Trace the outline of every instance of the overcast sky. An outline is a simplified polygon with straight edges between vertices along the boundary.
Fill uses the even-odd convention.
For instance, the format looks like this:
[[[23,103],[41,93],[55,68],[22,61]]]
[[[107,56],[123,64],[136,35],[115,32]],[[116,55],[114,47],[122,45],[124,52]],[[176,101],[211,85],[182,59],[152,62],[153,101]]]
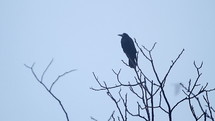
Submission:
[[[57,83],[53,89],[53,93],[61,99],[69,115],[71,121],[85,121],[90,120],[90,115],[101,121],[107,120],[109,116],[115,108],[114,105],[104,92],[95,92],[89,89],[91,87],[99,87],[93,77],[92,72],[96,73],[101,81],[110,82],[111,85],[116,81],[113,73],[111,69],[117,70],[122,69],[122,78],[126,79],[129,75],[134,74],[131,69],[125,66],[121,61],[127,59],[121,48],[119,34],[125,32],[129,34],[132,38],[136,38],[139,44],[150,48],[155,41],[157,44],[154,53],[155,64],[162,78],[172,61],[180,52],[184,47],[185,51],[180,59],[174,69],[167,86],[167,90],[174,92],[173,85],[180,82],[187,83],[189,79],[195,77],[195,69],[192,64],[195,59],[197,63],[205,62],[202,70],[203,74],[201,82],[204,84],[209,81],[209,87],[215,87],[215,76],[214,72],[215,64],[215,59],[214,55],[215,49],[215,0],[182,0],[178,1],[164,0],[160,1],[134,0],[109,0],[107,1],[97,0],[0,0],[0,73],[1,77],[0,82],[0,121],[64,121],[65,117],[58,104],[35,79],[29,70],[23,64],[32,65],[35,61],[35,72],[40,76],[53,57],[54,61],[47,73],[44,79],[47,86],[60,74],[71,69],[78,69],[64,77]],[[181,118],[190,120],[193,119],[183,115],[191,115],[190,111],[185,111],[182,107],[178,112],[174,113],[175,121],[181,121]],[[147,65],[149,63],[142,62],[145,73],[151,73]],[[215,102],[215,97],[212,97],[213,102]],[[179,99],[179,95],[174,99]]]

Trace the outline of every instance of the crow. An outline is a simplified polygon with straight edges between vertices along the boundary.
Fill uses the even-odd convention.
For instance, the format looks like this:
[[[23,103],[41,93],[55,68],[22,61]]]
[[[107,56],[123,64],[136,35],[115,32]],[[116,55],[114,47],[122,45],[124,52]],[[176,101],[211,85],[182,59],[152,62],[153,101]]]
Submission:
[[[124,52],[128,58],[129,60],[129,65],[130,67],[135,69],[137,64],[137,56],[136,54],[137,52],[133,41],[132,38],[130,38],[128,34],[124,33],[123,34],[119,34],[117,35],[122,37],[121,40],[121,45]]]

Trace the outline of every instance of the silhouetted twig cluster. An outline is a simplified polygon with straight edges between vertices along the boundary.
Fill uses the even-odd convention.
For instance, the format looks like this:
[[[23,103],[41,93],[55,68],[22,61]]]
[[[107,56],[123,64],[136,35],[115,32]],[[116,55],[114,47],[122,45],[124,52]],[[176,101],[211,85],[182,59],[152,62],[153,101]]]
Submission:
[[[208,84],[207,82],[204,86],[199,83],[199,80],[202,74],[200,71],[203,65],[203,61],[200,66],[197,66],[194,60],[194,63],[193,63],[195,67],[197,72],[197,76],[192,85],[192,80],[190,79],[187,87],[181,83],[180,84],[183,88],[183,93],[187,96],[183,99],[187,99],[188,101],[189,107],[193,116],[195,119],[197,121],[203,118],[204,120],[205,121],[208,119],[214,121],[213,113],[215,112],[212,106],[211,107],[211,102],[210,102],[208,93],[215,90],[215,88],[213,89],[207,89]],[[197,109],[199,108],[201,112],[198,115],[196,110]],[[194,101],[196,101],[198,105],[193,106]],[[203,98],[203,100],[200,99]],[[196,90],[198,91],[195,91]]]
[[[108,120],[109,121],[113,120],[114,121],[118,120],[119,121],[128,121],[129,116],[133,117],[140,118],[146,121],[155,121],[156,111],[160,110],[164,112],[168,118],[169,121],[173,120],[172,114],[175,109],[183,102],[187,101],[193,116],[196,121],[200,120],[203,117],[205,121],[208,119],[214,121],[213,115],[214,111],[209,100],[209,92],[214,91],[215,89],[207,89],[207,84],[204,86],[202,86],[198,83],[201,76],[200,70],[203,64],[202,62],[198,67],[194,61],[194,65],[197,71],[197,77],[193,85],[191,79],[187,87],[181,83],[182,88],[185,95],[183,98],[174,104],[171,104],[168,96],[165,90],[167,80],[170,73],[172,69],[183,53],[184,49],[179,53],[177,57],[173,60],[167,71],[163,77],[159,76],[155,66],[153,57],[152,53],[156,45],[155,42],[151,49],[148,49],[144,46],[140,46],[134,38],[136,46],[140,50],[137,54],[139,58],[140,53],[150,64],[152,69],[152,73],[154,74],[155,78],[154,80],[149,77],[145,74],[143,72],[140,66],[137,63],[137,68],[134,69],[135,74],[134,77],[135,82],[128,81],[127,83],[122,83],[125,81],[121,81],[120,78],[121,69],[118,71],[112,70],[116,76],[116,80],[117,84],[110,86],[105,82],[101,82],[98,78],[94,72],[93,75],[96,81],[100,87],[98,88],[91,88],[92,90],[97,91],[106,91],[106,93],[114,103],[116,107],[118,114],[116,114],[114,110]],[[136,103],[130,106],[128,102],[133,99],[128,99],[129,95],[133,95],[137,98]],[[202,113],[198,115],[194,109],[198,107],[192,104],[193,101],[197,101],[200,109],[201,109]],[[206,103],[206,107],[200,100],[201,95]],[[132,110],[131,107],[134,107],[136,104],[136,111]],[[198,92],[194,92],[199,87],[201,87]],[[118,94],[115,93],[114,90],[118,90]],[[128,65],[124,61],[123,62],[127,67]],[[128,89],[129,91],[124,92],[122,91]]]
[[[45,75],[47,71],[51,65],[53,61],[53,59],[52,59],[46,68],[43,72],[40,78],[38,76],[35,72],[34,69],[35,63],[31,66],[29,66],[25,64],[26,67],[31,70],[31,71],[35,78],[46,90],[59,104],[64,113],[66,117],[66,120],[69,121],[69,117],[67,112],[64,107],[61,101],[52,91],[53,87],[59,79],[67,74],[72,72],[76,70],[77,69],[70,70],[66,72],[65,72],[57,77],[52,83],[50,87],[48,87],[45,83],[44,85],[44,80],[43,80]]]

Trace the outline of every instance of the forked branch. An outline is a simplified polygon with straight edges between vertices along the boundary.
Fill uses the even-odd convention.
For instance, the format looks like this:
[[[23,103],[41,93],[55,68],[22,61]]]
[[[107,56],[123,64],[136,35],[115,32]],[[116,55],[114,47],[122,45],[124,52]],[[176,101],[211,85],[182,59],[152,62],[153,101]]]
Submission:
[[[58,76],[49,88],[47,85],[46,86],[43,80],[45,75],[47,71],[51,65],[53,61],[53,58],[43,72],[40,78],[38,76],[35,72],[34,69],[35,63],[32,64],[32,66],[27,66],[29,65],[24,64],[26,68],[30,69],[32,73],[35,78],[46,90],[59,104],[64,113],[66,117],[66,120],[69,121],[69,117],[67,112],[64,107],[60,99],[57,97],[56,96],[52,91],[52,89],[55,83],[62,77],[76,70],[77,69],[70,70]]]

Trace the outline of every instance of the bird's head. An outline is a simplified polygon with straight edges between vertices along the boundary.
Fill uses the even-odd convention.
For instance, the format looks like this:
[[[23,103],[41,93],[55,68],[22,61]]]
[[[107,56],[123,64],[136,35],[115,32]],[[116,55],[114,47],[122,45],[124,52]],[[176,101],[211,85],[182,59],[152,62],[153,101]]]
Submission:
[[[126,33],[122,33],[124,34],[118,34],[118,36],[125,37],[129,35]]]

